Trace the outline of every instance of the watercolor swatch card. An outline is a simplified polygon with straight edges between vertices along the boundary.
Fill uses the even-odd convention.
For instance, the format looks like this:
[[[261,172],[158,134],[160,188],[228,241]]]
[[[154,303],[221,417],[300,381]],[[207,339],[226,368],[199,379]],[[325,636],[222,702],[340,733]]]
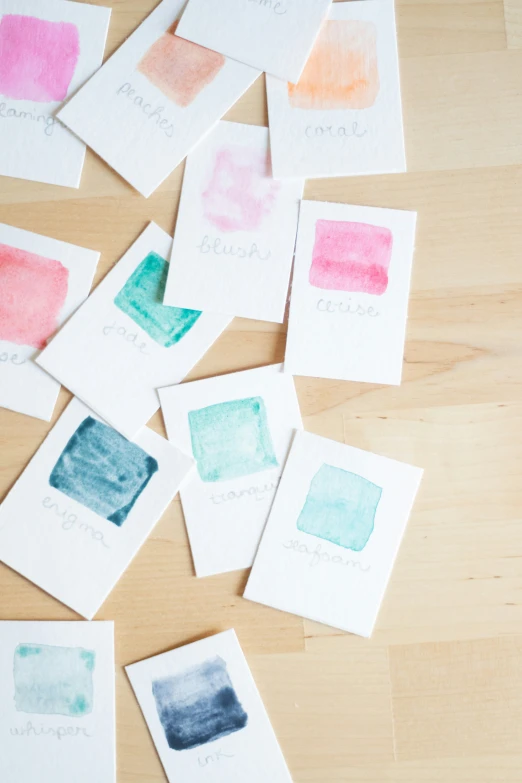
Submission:
[[[244,595],[248,599],[337,628],[366,637],[371,635],[422,476],[421,469],[308,433],[297,432]]]
[[[259,75],[259,71],[184,40],[177,35],[177,19],[186,0],[164,0],[100,70],[59,113],[59,119],[86,143],[141,194],[148,197],[185,157],[188,153],[238,99]]]
[[[143,428],[134,442],[129,441],[101,420],[78,400],[73,399],[0,506],[0,560],[87,619],[93,617],[174,497],[194,465],[193,460],[150,429]]]
[[[297,82],[302,72],[322,23],[327,15],[332,0],[222,0],[218,3],[213,0],[190,0],[179,24],[178,34],[182,37],[234,59],[291,82]]]
[[[90,4],[60,0],[0,0],[0,174],[7,176],[78,188],[85,155],[85,145],[57,121],[55,114],[65,100],[77,90],[100,67],[103,57],[111,10]]]
[[[152,222],[84,304],[37,359],[39,365],[57,379],[111,425],[131,439],[159,408],[158,387],[179,383],[218,337],[231,320],[228,316],[162,305],[167,275],[172,238]]]
[[[333,3],[327,20],[322,27],[310,57],[297,84],[267,76],[267,88],[273,172],[275,177],[327,177],[404,172],[406,167],[394,4],[394,0],[357,0],[353,2]]]
[[[169,439],[196,460],[197,469],[182,488],[181,497],[197,577],[248,567],[252,564],[262,531],[266,522],[295,430],[303,428],[293,378],[282,372],[281,364],[264,367],[183,384],[159,390],[165,424]]]
[[[259,693],[234,631],[229,630],[128,666],[126,670],[169,782],[189,781],[193,783],[291,783],[291,777]]]
[[[415,238],[416,212],[309,201],[301,204],[293,279],[285,363],[285,371],[298,375],[397,385],[401,382],[411,271]]]
[[[60,388],[60,384],[34,363],[33,359],[62,324],[88,295],[99,257],[99,253],[0,223],[0,406],[49,421],[52,415]]]
[[[303,189],[302,180],[275,181],[271,176],[268,128],[222,121],[189,156],[186,165],[180,205],[164,302],[169,305],[223,313],[261,320],[283,322],[296,235],[299,205]]]
[[[2,621],[0,625],[0,691],[2,695],[2,708],[0,712],[0,780],[6,783],[46,782],[59,783],[116,783],[115,732],[114,629],[113,622],[50,622]]]

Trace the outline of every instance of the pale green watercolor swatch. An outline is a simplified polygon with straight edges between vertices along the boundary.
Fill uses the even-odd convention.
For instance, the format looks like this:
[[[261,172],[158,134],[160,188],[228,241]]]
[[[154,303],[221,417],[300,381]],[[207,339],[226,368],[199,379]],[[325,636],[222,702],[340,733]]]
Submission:
[[[278,466],[269,428],[265,404],[261,396],[219,403],[199,410],[190,411],[188,415],[193,452],[201,479],[205,482],[218,482],[256,473]]]
[[[17,711],[28,713],[64,715],[70,717],[82,717],[92,712],[94,700],[93,683],[93,672],[95,668],[95,652],[87,649],[31,644],[19,644],[15,650],[14,661],[15,706]]]
[[[301,531],[354,551],[360,551],[364,549],[373,531],[377,509],[382,493],[382,488],[359,475],[331,465],[323,464],[312,480],[306,500],[297,522],[297,528]]]

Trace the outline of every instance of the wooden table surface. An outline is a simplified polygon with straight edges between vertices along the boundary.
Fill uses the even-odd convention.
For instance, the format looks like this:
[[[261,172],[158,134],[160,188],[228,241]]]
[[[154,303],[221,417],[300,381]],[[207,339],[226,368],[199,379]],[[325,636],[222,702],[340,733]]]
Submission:
[[[97,616],[116,621],[118,783],[159,783],[166,779],[121,666],[229,627],[236,627],[296,783],[520,783],[522,776],[522,213],[522,0],[398,0],[398,23],[409,174],[307,182],[305,198],[418,210],[419,218],[403,382],[400,388],[301,378],[296,380],[306,430],[424,467],[425,476],[371,642],[245,601],[241,597],[246,571],[199,580],[194,578],[179,499],[172,504]],[[89,151],[79,191],[2,178],[0,182],[0,221],[102,251],[98,282],[151,220],[173,232],[184,167],[180,166],[148,201],[135,192]],[[199,378],[283,360],[286,328],[237,318],[189,376]],[[47,433],[51,425],[1,409],[0,414],[0,497],[9,489]],[[76,620],[76,615],[15,573],[0,564],[0,619]],[[113,8],[107,52],[112,52],[156,5],[156,0],[93,0]],[[263,76],[227,115],[227,120],[267,124]],[[63,389],[52,422],[57,419],[71,395]],[[160,414],[151,425],[163,433]]]

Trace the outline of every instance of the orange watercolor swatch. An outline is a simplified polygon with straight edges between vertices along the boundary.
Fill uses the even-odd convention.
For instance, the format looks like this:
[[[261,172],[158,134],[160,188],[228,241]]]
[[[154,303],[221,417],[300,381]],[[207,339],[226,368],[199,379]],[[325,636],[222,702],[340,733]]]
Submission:
[[[138,70],[168,98],[178,105],[184,108],[191,104],[204,87],[210,84],[225,64],[225,56],[183,39],[174,34],[179,22],[175,22],[149,49],[138,64]]]
[[[325,22],[298,84],[288,84],[289,101],[292,108],[313,110],[364,109],[371,107],[375,101],[380,87],[376,45],[377,39],[376,26],[371,22],[349,20],[345,21],[331,21]]]

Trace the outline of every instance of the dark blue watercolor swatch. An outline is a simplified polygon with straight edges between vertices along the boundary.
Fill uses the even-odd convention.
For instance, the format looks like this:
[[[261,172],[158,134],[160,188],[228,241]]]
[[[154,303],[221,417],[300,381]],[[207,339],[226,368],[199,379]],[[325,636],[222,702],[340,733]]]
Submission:
[[[137,500],[158,468],[157,461],[136,444],[129,441],[112,428],[89,416],[82,422],[65,447],[50,475],[49,482],[51,486],[77,501],[119,527],[124,523]]]
[[[152,691],[155,699],[157,711],[169,746],[172,750],[180,751],[194,748],[241,730],[247,725],[248,717],[237,697],[228,673],[225,661],[217,655],[216,657],[174,676],[163,678],[152,683]]]

